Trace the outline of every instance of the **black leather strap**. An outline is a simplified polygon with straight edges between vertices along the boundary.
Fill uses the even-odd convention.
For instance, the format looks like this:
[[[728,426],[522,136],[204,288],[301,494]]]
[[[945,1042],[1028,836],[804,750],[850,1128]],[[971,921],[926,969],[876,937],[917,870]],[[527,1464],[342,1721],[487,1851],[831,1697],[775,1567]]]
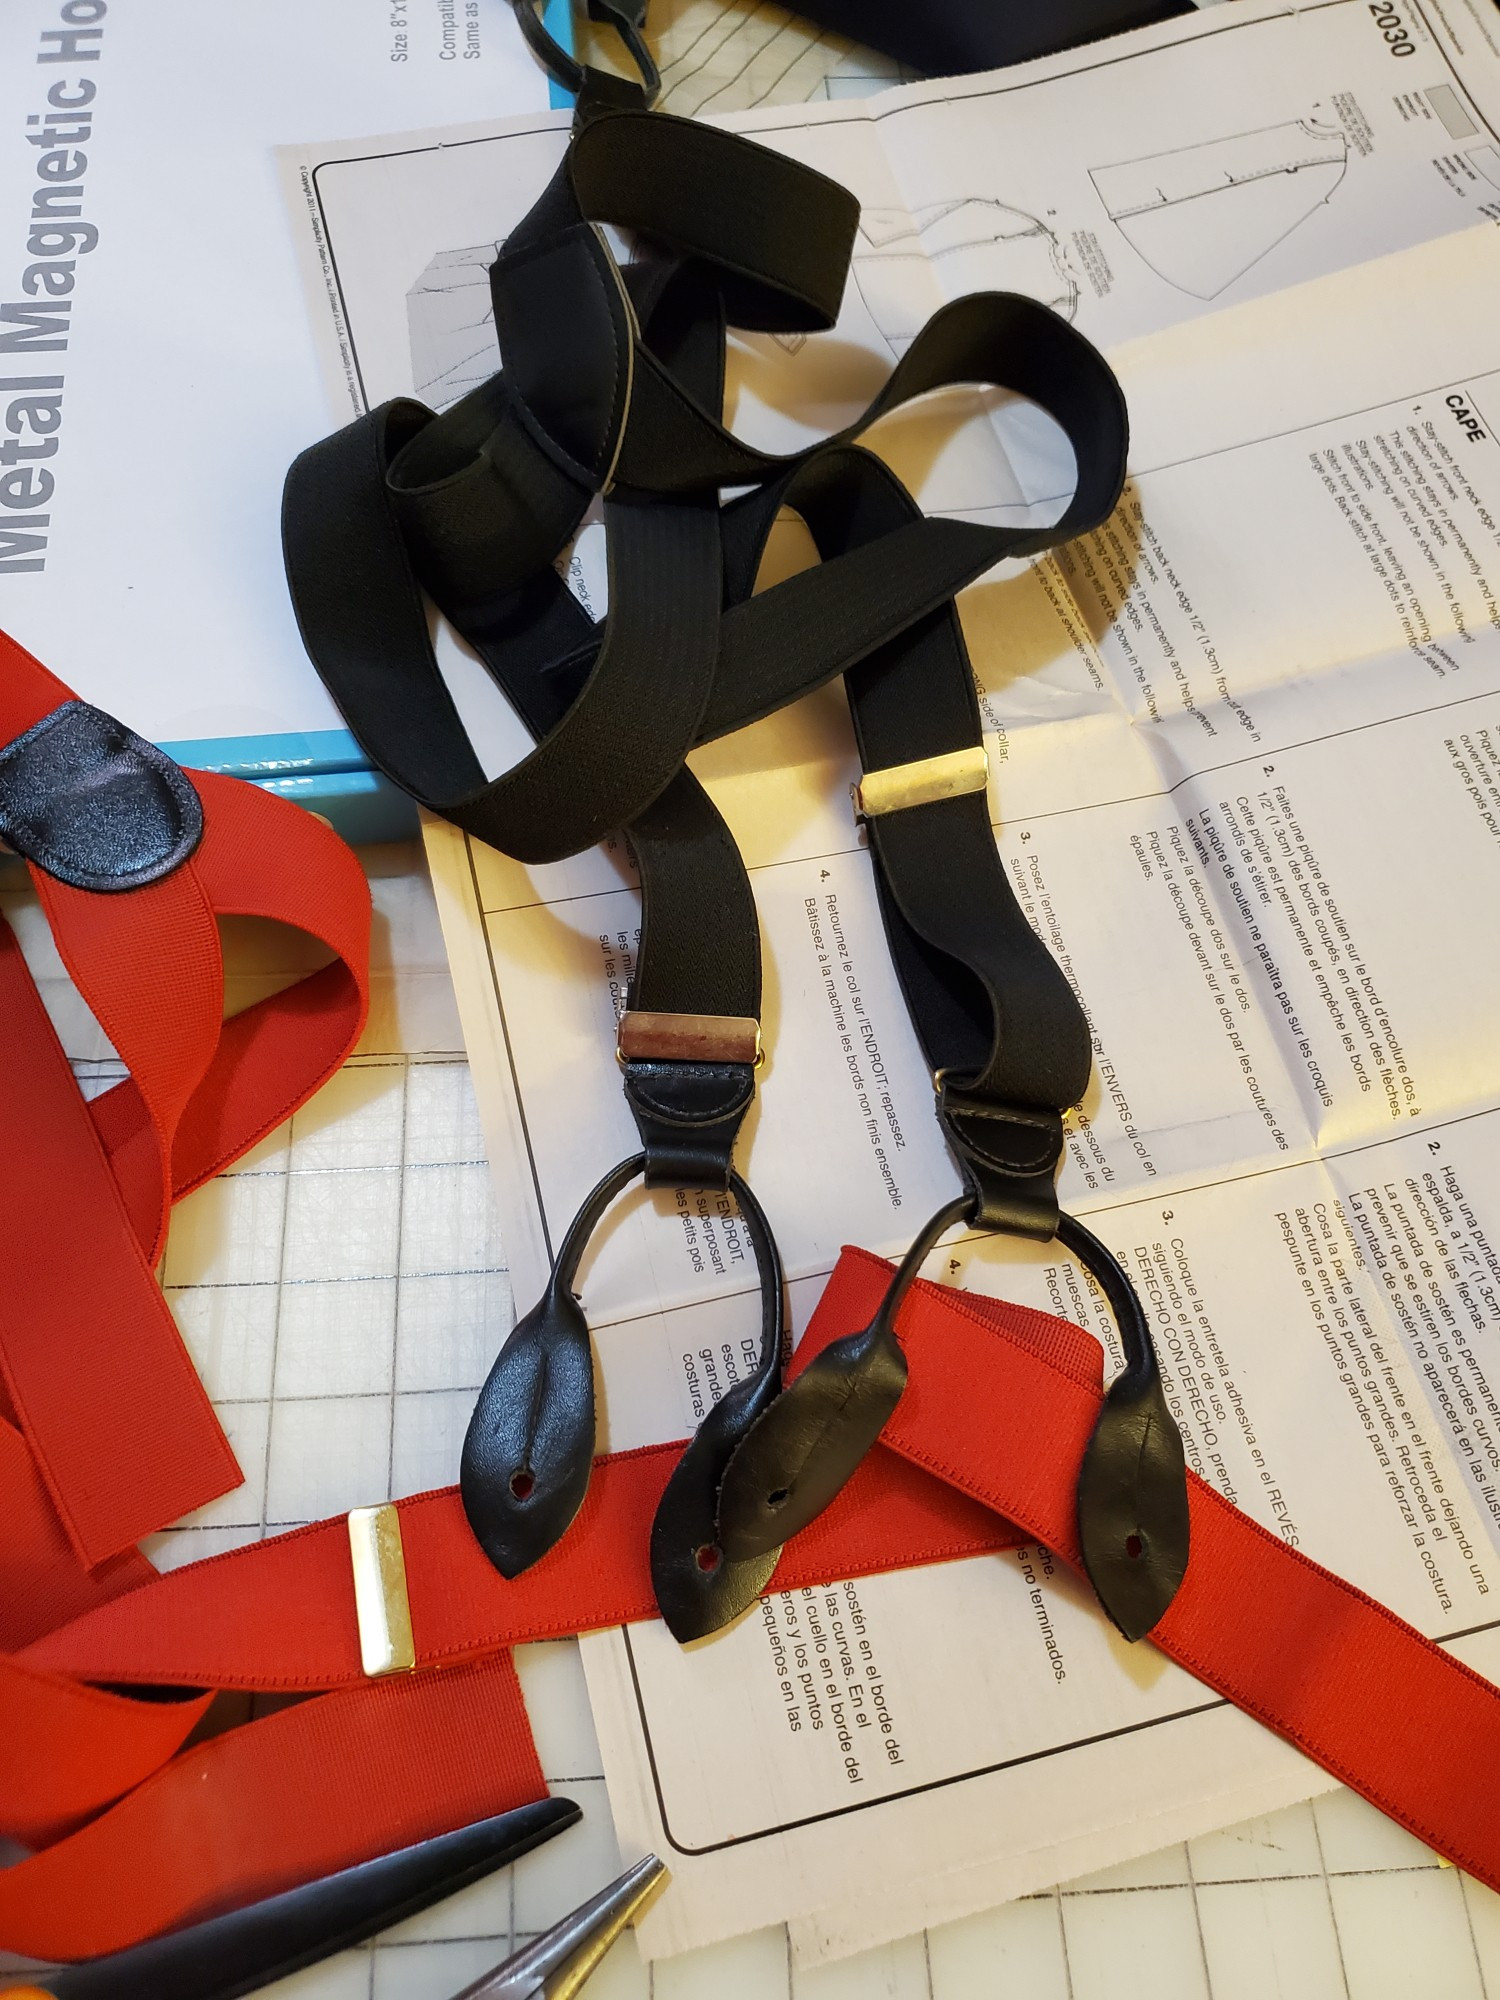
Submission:
[[[539,1560],[566,1532],[586,1496],[595,1449],[595,1403],[592,1349],[586,1316],[572,1289],[580,1261],[609,1206],[647,1167],[644,1153],[623,1161],[602,1179],[585,1200],[558,1249],[544,1296],[514,1327],[483,1386],[466,1434],[459,1485],[468,1520],[486,1554],[503,1575],[515,1578]],[[660,1501],[652,1530],[651,1563],[657,1602],[671,1630],[684,1642],[719,1628],[749,1605],[769,1580],[780,1545],[733,1558],[718,1541],[718,1495],[725,1465],[739,1443],[780,1392],[785,1345],[784,1281],[780,1257],[763,1211],[746,1183],[731,1173],[729,1185],[756,1258],[762,1295],[761,1339],[756,1371],[728,1391],[703,1417]]]

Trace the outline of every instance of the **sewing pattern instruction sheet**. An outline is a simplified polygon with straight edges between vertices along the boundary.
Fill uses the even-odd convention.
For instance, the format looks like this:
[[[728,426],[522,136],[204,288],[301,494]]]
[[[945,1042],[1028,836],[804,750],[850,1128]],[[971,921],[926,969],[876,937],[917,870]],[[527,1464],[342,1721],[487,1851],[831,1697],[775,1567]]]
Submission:
[[[1003,75],[739,122],[856,186],[892,252],[861,248],[840,328],[850,401],[863,401],[938,299],[985,282],[1032,290],[1110,346],[1133,413],[1132,480],[1112,522],[1049,561],[997,570],[960,600],[988,733],[996,840],[1018,895],[1089,1011],[1095,1073],[1070,1127],[1061,1196],[1123,1257],[1144,1296],[1191,1466],[1263,1523],[1491,1672],[1500,1666],[1500,1361],[1500,1057],[1490,1025],[1500,942],[1486,920],[1500,859],[1500,399],[1492,336],[1500,290],[1500,187],[1481,171],[1500,69],[1477,12],[1459,37],[1425,9],[1333,1],[1287,14],[1234,0],[1212,13]],[[1320,1790],[1328,1778],[1146,1647],[1127,1648],[1044,1551],[772,1596],[728,1633],[684,1651],[651,1624],[585,1641],[591,1695],[623,1845],[668,1854],[677,1885],[641,1926],[647,1954],[681,1951],[788,1915],[799,1960],[845,1953]],[[739,1155],[782,1243],[799,1331],[844,1241],[895,1253],[957,1185],[886,950],[850,791],[858,766],[837,686],[693,757],[751,866],[765,950],[767,1067]],[[626,843],[529,870],[434,822],[428,840],[520,1300],[531,1298],[582,1195],[635,1142],[612,1053],[640,917]],[[349,406],[488,373],[482,267],[560,155],[561,129],[542,122],[300,152],[290,169],[333,380]],[[752,1255],[727,1199],[635,1195],[621,1202],[580,1274],[599,1353],[608,1449],[684,1434],[738,1376],[759,1315]],[[1066,451],[1036,413],[975,395],[891,420],[878,443],[933,510],[1056,514],[1071,477]],[[1066,1314],[1115,1347],[1114,1329],[1077,1267],[1048,1247],[972,1239],[945,1249],[928,1273]],[[788,444],[840,421],[809,344],[740,344],[734,420],[759,442]],[[493,770],[525,747],[475,665],[448,639],[444,666]],[[1047,135],[1064,126],[1098,139],[1087,173]],[[600,608],[598,551],[579,545],[574,586]],[[1207,64],[1204,40],[1227,34],[1241,54]],[[987,203],[978,237],[954,216]]]
[[[830,384],[815,341],[767,336],[743,342],[734,416],[747,435],[777,421],[807,436],[829,427],[841,394],[856,408],[942,300],[979,289],[1026,291],[1068,315],[1094,340],[1109,344],[1500,214],[1500,34],[1486,0],[1405,0],[1395,9],[1356,0],[1317,0],[1294,11],[1260,0],[1230,3],[1004,72],[896,87],[869,97],[741,111],[725,122],[842,180],[863,205],[839,336],[868,350],[870,365]],[[301,219],[306,273],[343,337],[331,354],[341,403],[357,410],[401,392],[443,408],[494,368],[486,266],[563,155],[568,116],[562,114],[288,149],[284,165]]]

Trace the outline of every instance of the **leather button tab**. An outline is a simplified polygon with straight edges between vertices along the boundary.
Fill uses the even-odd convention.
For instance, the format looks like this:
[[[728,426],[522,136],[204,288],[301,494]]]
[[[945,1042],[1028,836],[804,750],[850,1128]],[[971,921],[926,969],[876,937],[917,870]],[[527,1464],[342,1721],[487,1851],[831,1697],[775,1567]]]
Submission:
[[[78,888],[102,892],[127,891],[164,878],[192,854],[204,831],[201,801],[186,774],[163,752],[101,710],[77,700],[64,703],[0,751],[0,832],[15,850],[55,879]]]

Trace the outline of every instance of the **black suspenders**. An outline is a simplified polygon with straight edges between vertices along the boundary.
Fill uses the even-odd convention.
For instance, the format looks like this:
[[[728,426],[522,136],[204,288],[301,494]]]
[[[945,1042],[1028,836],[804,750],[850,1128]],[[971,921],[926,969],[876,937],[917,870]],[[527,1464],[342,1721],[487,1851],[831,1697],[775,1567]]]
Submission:
[[[730,133],[640,109],[642,93],[590,74],[567,158],[490,272],[502,370],[439,417],[412,401],[390,402],[301,455],[287,477],[283,528],[291,592],[309,654],[370,759],[418,801],[523,862],[554,861],[624,828],[640,869],[643,934],[618,1049],[642,1150],[601,1179],[566,1236],[544,1298],[516,1326],[481,1393],[464,1451],[461,1486],[474,1533],[505,1575],[525,1570],[565,1533],[585,1495],[595,1438],[589,1330],[570,1286],[590,1233],[629,1182],[733,1192],[759,1264],[764,1306],[759,1367],[705,1416],[660,1504],[650,1551],[659,1606],[679,1639],[699,1637],[738,1615],[767,1583],[782,1543],[829,1503],[879,1433],[906,1381],[893,1315],[924,1254],[951,1223],[1059,1241],[1095,1272],[1121,1328],[1128,1364],[1110,1389],[1080,1485],[1080,1526],[1089,1572],[1108,1612],[1130,1637],[1148,1630],[1169,1604],[1188,1558],[1184,1461],[1138,1301],[1110,1252],[1056,1206],[1064,1114],[1087,1088],[1091,1047],[1080,1003],[1012,895],[989,822],[982,727],[954,595],[1001,559],[1028,556],[1096,526],[1113,510],[1124,476],[1127,416],[1112,372],[1074,328],[1029,298],[983,293],[948,304],[924,327],[864,416],[839,435],[786,459],[748,447],[722,424],[726,328],[806,335],[836,322],[859,211],[850,194],[817,173]],[[683,762],[691,749],[766,715],[843,674],[864,774],[859,795],[889,944],[965,1189],[919,1236],[869,1330],[836,1343],[784,1391],[782,1273],[765,1217],[731,1162],[758,1070],[761,973],[756,915],[743,863],[723,819]],[[912,398],[952,384],[995,384],[1039,403],[1068,435],[1078,468],[1073,499],[1052,528],[1018,530],[924,517],[904,487],[857,439],[879,417]],[[487,781],[440,675],[429,640],[425,592],[470,643],[536,738],[529,756]],[[553,566],[602,496],[610,571],[608,617],[591,622]],[[805,521],[821,561],[755,596],[766,537],[784,507]],[[620,267],[601,225],[630,229],[647,254]]]

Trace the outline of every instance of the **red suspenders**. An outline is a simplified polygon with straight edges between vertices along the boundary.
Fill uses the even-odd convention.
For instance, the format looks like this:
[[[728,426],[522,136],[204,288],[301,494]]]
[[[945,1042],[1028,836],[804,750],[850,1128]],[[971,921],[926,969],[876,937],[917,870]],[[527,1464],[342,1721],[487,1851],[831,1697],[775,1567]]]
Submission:
[[[37,1850],[0,1876],[0,1947],[55,1959],[93,1955],[538,1796],[544,1789],[509,1652],[516,1643],[653,1616],[648,1529],[680,1445],[602,1459],[577,1522],[558,1546],[515,1581],[503,1579],[478,1550],[453,1490],[400,1502],[417,1669],[372,1680],[362,1671],[346,1523],[340,1518],[157,1577],[133,1542],[235,1483],[238,1473],[152,1277],[171,1201],[226,1165],[304,1101],[352,1049],[363,1021],[369,897],[354,857],[316,821],[248,786],[195,775],[205,826],[194,853],[160,880],[120,893],[72,888],[32,871],[67,968],[131,1073],[128,1081],[85,1105],[10,936],[0,941],[0,1140],[11,1168],[0,1218],[0,1372],[0,1830]],[[1500,1887],[1500,1835],[1488,1805],[1500,1767],[1500,1693],[1369,1599],[1288,1547],[1193,1480],[1191,1564],[1151,1642],[1491,1886]],[[1038,1313],[918,1283],[898,1318],[911,1378],[879,1445],[832,1507],[785,1550],[772,1589],[993,1551],[1037,1539],[1075,1565],[1077,1474],[1102,1398],[1100,1349],[1077,1327]],[[215,912],[272,916],[312,932],[335,954],[327,968],[224,1024]],[[877,1258],[846,1252],[799,1351],[798,1364],[867,1321],[891,1274]],[[70,697],[29,655],[0,640],[0,731],[17,738]],[[213,1692],[230,1688],[305,1693],[314,1698],[183,1749]],[[178,1700],[131,1699],[128,1687],[184,1690]]]

